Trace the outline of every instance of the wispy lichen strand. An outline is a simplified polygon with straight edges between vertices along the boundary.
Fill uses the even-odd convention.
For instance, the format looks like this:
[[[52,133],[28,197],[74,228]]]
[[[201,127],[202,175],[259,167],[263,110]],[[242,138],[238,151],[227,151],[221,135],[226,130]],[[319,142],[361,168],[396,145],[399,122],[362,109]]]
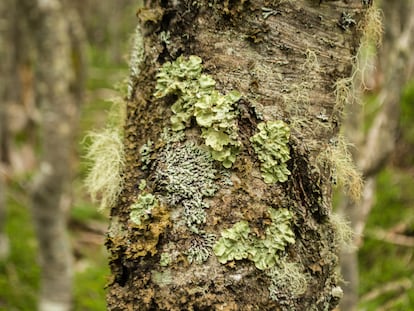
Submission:
[[[122,186],[122,178],[121,173],[123,169],[125,161],[124,156],[124,151],[122,139],[122,134],[120,130],[116,128],[109,128],[99,133],[95,132],[89,133],[87,137],[92,141],[87,148],[86,158],[90,160],[92,164],[85,181],[87,189],[91,195],[93,201],[100,201],[99,208],[101,211],[114,205],[120,193]]]
[[[202,73],[202,59],[196,56],[189,56],[188,59],[181,56],[173,62],[168,62],[164,64],[157,74],[157,79],[156,90],[154,94],[155,98],[162,98],[168,95],[174,95],[178,97],[171,107],[173,114],[171,117],[171,126],[173,130],[178,131],[183,130],[191,125],[191,120],[195,119],[196,123],[201,129],[201,135],[209,149],[213,158],[218,161],[222,162],[223,166],[227,168],[231,167],[234,162],[239,151],[240,145],[238,138],[238,128],[236,122],[238,111],[234,105],[241,97],[240,93],[236,91],[232,91],[227,94],[223,95],[215,89],[216,81],[210,76]]]

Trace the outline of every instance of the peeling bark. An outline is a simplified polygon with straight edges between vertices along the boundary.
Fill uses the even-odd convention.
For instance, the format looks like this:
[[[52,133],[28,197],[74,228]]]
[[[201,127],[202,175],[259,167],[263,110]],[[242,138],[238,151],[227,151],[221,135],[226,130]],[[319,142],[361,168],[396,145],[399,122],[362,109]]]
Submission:
[[[342,295],[336,270],[338,264],[336,231],[330,220],[333,171],[330,162],[319,157],[324,150],[334,147],[343,108],[335,95],[335,82],[350,77],[352,70],[352,59],[357,50],[362,27],[361,22],[366,7],[359,1],[188,1],[153,1],[137,12],[140,24],[135,42],[144,44],[134,48],[125,132],[125,153],[124,188],[115,207],[111,211],[111,225],[106,243],[109,251],[112,276],[107,299],[110,310],[333,310]],[[157,74],[164,64],[182,59],[187,60],[191,54],[202,58],[202,73],[215,81],[215,88],[223,97],[235,90],[242,95],[235,104],[238,151],[236,162],[228,170],[217,160],[205,176],[202,167],[209,167],[209,161],[194,167],[194,163],[201,161],[203,152],[210,152],[202,137],[205,129],[192,117],[178,139],[170,127],[171,107],[182,96],[179,92],[160,97],[156,92]],[[269,238],[270,227],[274,224],[273,213],[287,211],[292,217],[290,227],[295,237],[295,243],[287,245],[275,253],[277,264],[258,267],[249,255],[220,263],[215,255],[218,240],[232,230],[246,230],[248,243],[261,243]],[[290,128],[288,169],[291,173],[287,181],[267,184],[263,179],[260,160],[250,138],[259,132],[261,122],[282,121]],[[199,201],[206,209],[196,215],[190,201],[202,190],[206,190]],[[193,261],[193,249],[201,251],[200,261]],[[194,189],[197,180],[205,180],[206,186]],[[142,218],[132,217],[131,211],[143,211]],[[282,275],[295,276],[293,280]]]

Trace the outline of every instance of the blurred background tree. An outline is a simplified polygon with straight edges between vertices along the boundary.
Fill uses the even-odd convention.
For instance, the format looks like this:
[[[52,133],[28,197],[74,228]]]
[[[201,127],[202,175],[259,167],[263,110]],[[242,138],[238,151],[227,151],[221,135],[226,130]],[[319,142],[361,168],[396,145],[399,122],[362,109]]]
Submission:
[[[35,45],[24,22],[31,13],[18,6],[19,1],[1,0],[0,5],[0,144],[1,148],[0,185],[0,310],[35,310],[39,300],[40,273],[38,256],[39,247],[30,213],[30,198],[28,190],[39,164],[42,134],[38,133],[39,109],[35,103],[34,77],[36,64],[33,60]],[[105,295],[104,288],[109,274],[105,249],[103,245],[107,224],[106,216],[98,213],[96,207],[85,193],[82,183],[88,165],[78,162],[86,151],[80,142],[88,130],[102,128],[111,105],[110,99],[124,95],[116,90],[128,76],[129,41],[136,24],[135,12],[141,1],[127,0],[113,1],[77,0],[62,4],[77,10],[80,21],[67,22],[85,31],[86,43],[86,60],[76,55],[76,42],[71,42],[73,69],[79,77],[84,76],[86,89],[72,84],[72,90],[85,99],[80,111],[80,122],[69,163],[72,170],[71,195],[68,204],[68,227],[72,248],[74,280],[73,289],[73,310],[105,310]],[[399,81],[394,92],[399,96],[401,88],[400,116],[396,132],[395,145],[377,176],[367,183],[367,194],[371,188],[372,208],[366,220],[357,255],[359,265],[358,310],[414,310],[414,261],[413,257],[414,237],[414,126],[414,80]],[[368,84],[370,90],[364,98],[364,131],[374,123],[375,116],[384,106],[382,86],[391,85],[387,81],[396,83],[406,68],[404,60],[394,72],[396,78],[389,78],[386,71],[379,71]],[[403,21],[413,21],[412,15],[393,7],[384,9],[385,27],[396,27],[402,33],[405,28]],[[413,5],[411,0],[397,2],[385,0],[384,5],[399,7],[404,4]],[[411,42],[407,53],[411,58],[413,47]],[[387,18],[388,12],[399,18]],[[383,47],[389,46],[385,37]],[[391,54],[384,48],[385,55]],[[394,68],[388,65],[383,68]]]
[[[398,146],[406,143],[401,138],[402,134],[407,130],[400,126],[401,105],[404,95],[404,88],[413,76],[414,55],[412,51],[414,44],[414,1],[407,0],[394,3],[387,1],[379,1],[375,4],[383,10],[372,14],[372,19],[383,20],[384,26],[382,37],[375,41],[375,33],[370,34],[363,43],[364,47],[358,57],[359,68],[354,77],[354,92],[350,95],[353,99],[346,112],[346,121],[344,127],[344,133],[353,145],[353,157],[364,176],[365,185],[361,201],[355,202],[342,195],[337,205],[339,212],[349,217],[352,227],[355,232],[355,248],[342,250],[341,263],[344,278],[346,282],[344,296],[341,305],[342,310],[357,310],[359,280],[363,283],[358,271],[358,248],[364,248],[364,234],[371,232],[365,230],[372,209],[376,204],[377,180],[389,163],[391,158],[396,157],[403,161],[404,155],[398,153]],[[398,238],[409,241],[409,236],[398,236],[377,227],[375,236],[381,240],[400,245]],[[392,280],[393,290],[385,284],[380,285],[391,291],[396,290],[399,301],[402,297],[397,291],[405,290],[410,282],[405,278],[401,280]],[[384,310],[395,307],[392,300],[382,307]],[[412,302],[410,296],[406,294],[405,298],[407,306]],[[403,226],[410,226],[411,221],[408,217],[406,224],[402,219]],[[371,233],[366,239],[372,238]],[[383,203],[378,199],[377,204]],[[384,237],[388,235],[388,241]]]
[[[137,3],[122,1],[101,3],[97,1],[68,2],[56,0],[42,1],[2,1],[0,8],[0,54],[2,58],[0,69],[2,77],[0,115],[1,124],[0,235],[1,274],[0,279],[0,310],[69,310],[73,301],[75,310],[105,310],[104,287],[107,275],[106,258],[103,248],[103,235],[106,229],[106,218],[98,214],[82,190],[82,177],[86,167],[79,166],[79,154],[83,153],[80,141],[86,129],[102,123],[105,114],[111,104],[106,101],[115,96],[114,85],[121,82],[121,71],[127,67],[126,54],[129,38],[128,29],[135,28],[135,13]],[[78,128],[79,114],[82,114],[80,134]],[[68,227],[70,235],[70,243],[67,239]],[[86,96],[87,105],[82,106]]]

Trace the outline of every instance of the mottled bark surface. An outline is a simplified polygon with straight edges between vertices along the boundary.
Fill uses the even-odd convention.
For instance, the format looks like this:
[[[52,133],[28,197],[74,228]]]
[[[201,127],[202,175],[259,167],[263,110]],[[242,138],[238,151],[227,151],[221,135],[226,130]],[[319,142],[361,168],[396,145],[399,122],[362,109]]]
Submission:
[[[70,311],[72,304],[72,254],[67,229],[66,217],[68,209],[67,205],[71,175],[71,156],[79,103],[72,94],[71,87],[75,85],[72,64],[70,29],[68,20],[65,16],[66,12],[62,2],[57,0],[39,1],[29,1],[21,0],[19,4],[21,9],[25,10],[28,24],[35,42],[36,53],[35,86],[36,101],[41,111],[41,140],[42,153],[39,160],[40,164],[39,170],[34,179],[31,190],[31,205],[39,247],[39,259],[41,270],[41,288],[39,296],[38,310],[44,311],[53,310]]]
[[[330,220],[332,181],[333,175],[329,161],[318,155],[335,144],[342,107],[335,95],[335,82],[351,75],[352,59],[358,47],[363,7],[361,1],[201,1],[156,1],[138,12],[143,36],[143,61],[132,63],[131,94],[128,103],[125,139],[126,167],[124,173],[125,185],[117,205],[112,209],[111,226],[107,241],[113,278],[109,285],[108,310],[332,310],[341,296],[336,269],[338,264],[336,230]],[[235,89],[243,95],[237,102],[237,125],[241,149],[233,166],[226,170],[218,160],[213,163],[215,194],[203,198],[207,205],[205,222],[198,225],[199,234],[186,227],[186,201],[177,199],[167,190],[175,176],[167,171],[168,156],[178,156],[191,143],[203,148],[204,142],[200,135],[200,128],[193,122],[185,129],[183,140],[174,142],[162,133],[170,127],[171,106],[177,99],[175,95],[158,98],[154,97],[157,72],[165,62],[176,60],[179,55],[198,55],[203,61],[203,72],[216,80],[216,87],[223,95]],[[265,232],[272,222],[268,207],[278,210],[287,209],[293,216],[291,225],[296,241],[279,252],[280,262],[273,268],[280,269],[288,264],[294,264],[303,288],[296,288],[284,278],[285,284],[274,284],[269,270],[260,270],[249,260],[234,260],[222,265],[209,247],[205,248],[210,257],[199,264],[189,260],[190,249],[208,235],[217,241],[223,231],[242,221],[248,221],[251,234],[257,240],[265,239]],[[250,140],[260,122],[283,120],[290,128],[288,169],[292,173],[286,182],[265,183],[260,173],[260,163]],[[131,206],[146,193],[152,193],[160,203],[139,226],[130,219]],[[153,142],[150,152],[143,152],[142,145],[148,149],[148,139]],[[195,168],[187,174],[201,174]]]
[[[11,39],[13,31],[13,18],[15,14],[15,5],[10,1],[3,1],[0,5],[0,59],[2,60],[0,63],[0,76],[2,77],[2,81],[0,84],[0,259],[6,259],[9,253],[9,239],[5,230],[7,210],[6,203],[6,179],[7,173],[6,171],[9,164],[9,149],[8,108],[12,98],[12,65],[12,56],[14,52],[13,46],[8,44]]]

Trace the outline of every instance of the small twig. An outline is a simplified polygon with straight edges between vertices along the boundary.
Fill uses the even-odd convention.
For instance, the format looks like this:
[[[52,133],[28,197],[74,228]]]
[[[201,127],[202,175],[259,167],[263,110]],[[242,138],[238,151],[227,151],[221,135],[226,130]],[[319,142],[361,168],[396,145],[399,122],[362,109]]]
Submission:
[[[401,302],[408,298],[405,292],[404,292],[402,293],[393,299],[392,299],[382,306],[376,309],[378,310],[375,311],[386,311],[395,310],[396,305]]]
[[[413,284],[411,280],[407,278],[404,278],[399,280],[387,283],[380,287],[378,287],[374,289],[366,294],[362,296],[360,300],[363,302],[371,301],[379,297],[380,296],[390,292],[401,292],[411,289]]]
[[[389,243],[401,246],[412,247],[414,247],[414,237],[411,237],[403,234],[399,234],[394,232],[388,231],[381,229],[374,229],[376,230],[371,230],[367,232],[366,236]]]

